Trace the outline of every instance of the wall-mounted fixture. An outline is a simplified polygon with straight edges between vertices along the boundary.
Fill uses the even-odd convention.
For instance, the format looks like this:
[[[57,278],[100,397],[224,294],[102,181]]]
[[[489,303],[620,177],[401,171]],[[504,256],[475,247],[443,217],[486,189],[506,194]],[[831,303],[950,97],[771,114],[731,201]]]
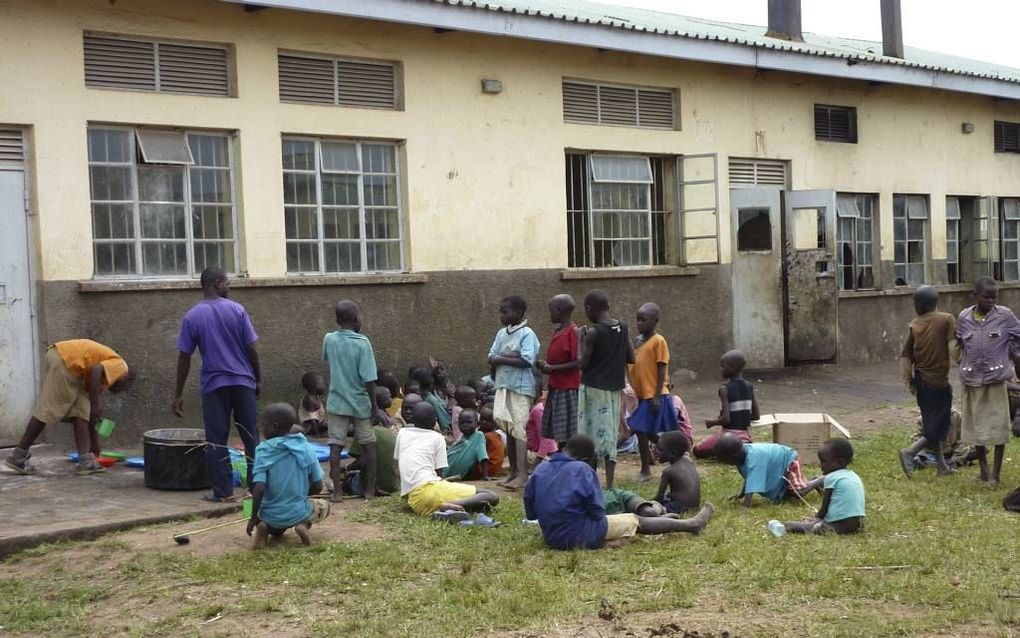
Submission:
[[[963,134],[969,134],[973,133],[975,129],[975,125],[971,122],[963,122],[961,125],[961,130]]]
[[[481,84],[482,92],[489,94],[500,94],[503,90],[503,85],[502,81],[494,79],[482,79]]]

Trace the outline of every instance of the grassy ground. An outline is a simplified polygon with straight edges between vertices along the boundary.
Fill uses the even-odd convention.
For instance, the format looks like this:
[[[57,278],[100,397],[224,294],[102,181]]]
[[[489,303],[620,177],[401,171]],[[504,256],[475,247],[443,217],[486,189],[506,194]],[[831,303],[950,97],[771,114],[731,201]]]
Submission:
[[[998,503],[1004,490],[990,491],[973,484],[974,469],[937,482],[929,471],[908,480],[900,475],[894,452],[908,436],[903,428],[858,441],[855,467],[869,490],[867,532],[852,538],[770,537],[763,524],[771,518],[794,519],[809,513],[804,504],[758,505],[747,513],[726,499],[740,488],[734,469],[703,463],[703,494],[719,512],[702,536],[640,537],[620,550],[555,552],[544,549],[537,529],[518,524],[523,515],[519,497],[509,496],[495,513],[505,524],[494,531],[453,528],[408,516],[395,499],[380,499],[350,517],[385,528],[387,538],[349,543],[323,538],[309,550],[290,545],[254,555],[246,550],[207,556],[181,554],[172,546],[140,549],[118,534],[93,543],[63,543],[30,550],[0,564],[0,633],[31,635],[230,635],[465,636],[493,632],[509,636],[654,635],[664,627],[690,628],[717,635],[726,629],[734,636],[820,636],[1011,635],[1020,622],[1020,571],[1017,566],[1016,515],[1006,513]],[[1003,486],[1017,484],[1016,465],[1008,462]]]

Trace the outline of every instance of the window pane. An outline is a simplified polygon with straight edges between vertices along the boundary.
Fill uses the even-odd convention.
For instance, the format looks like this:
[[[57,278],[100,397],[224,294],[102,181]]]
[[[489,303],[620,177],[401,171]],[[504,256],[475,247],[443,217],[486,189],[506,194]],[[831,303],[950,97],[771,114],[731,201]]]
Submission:
[[[313,243],[287,243],[287,268],[288,272],[319,272],[318,245]]]
[[[743,208],[738,210],[738,233],[737,242],[739,251],[770,251],[772,247],[772,228],[768,208]]]
[[[872,227],[873,221],[869,218],[862,218],[857,220],[857,238],[861,241],[871,241],[872,237]]]
[[[1018,236],[1018,231],[1017,233],[1018,226],[1017,222],[1008,221],[1004,221],[1002,226],[1003,230],[1003,235],[1005,239],[1016,239]]]
[[[397,206],[396,185],[396,178],[391,176],[369,175],[364,176],[365,206]]]
[[[146,274],[155,275],[187,274],[186,249],[186,244],[182,242],[150,242],[142,244],[144,270]]]
[[[951,220],[947,222],[947,240],[956,240],[958,236],[958,222]]]
[[[645,157],[591,155],[592,177],[595,182],[603,181],[651,183],[652,177],[649,159]]]
[[[285,209],[285,230],[287,239],[318,239],[318,223],[317,210],[313,208],[288,208]]]
[[[359,211],[354,209],[323,208],[323,234],[325,239],[360,239],[359,218]]]
[[[924,246],[923,242],[911,241],[908,242],[907,259],[908,263],[914,264],[919,263],[923,263],[924,259]]]
[[[364,144],[362,147],[362,154],[364,162],[364,173],[396,173],[395,164],[395,147],[388,145],[382,145]]]
[[[926,219],[928,215],[927,208],[927,202],[925,198],[920,196],[912,196],[907,199],[908,209],[908,217],[912,219]]]
[[[858,198],[853,195],[848,195],[838,194],[836,204],[838,217],[859,217],[861,214],[858,204]]]
[[[906,266],[902,265],[898,265],[895,267],[896,279],[894,285],[898,286],[907,285],[906,272]]]
[[[283,177],[284,191],[284,202],[287,204],[317,204],[316,186],[315,183],[316,177],[312,174],[290,173],[284,173]]]
[[[328,142],[321,142],[322,164],[322,171],[329,171],[352,172],[357,173],[359,169],[356,144],[350,143]]]
[[[313,141],[289,140],[284,139],[282,148],[283,156],[283,169],[315,171],[316,167],[315,156],[315,146]]]
[[[321,181],[323,205],[354,206],[358,206],[360,202],[358,196],[358,176],[345,174],[321,174]]]
[[[899,218],[906,217],[906,201],[905,196],[899,195],[894,195],[893,202],[893,214],[894,218]]]
[[[1016,261],[1008,261],[1004,263],[1004,280],[1013,281],[1020,279],[1020,264]]]
[[[353,242],[324,242],[324,248],[326,268],[326,272],[354,272],[361,271],[361,263],[360,244]]]
[[[907,223],[905,219],[894,219],[894,237],[895,241],[901,241],[906,240],[907,236],[906,232],[907,228]]]
[[[234,235],[232,207],[228,206],[192,206],[193,237],[197,240],[204,239],[233,239]],[[196,267],[196,271],[202,270]]]
[[[366,270],[373,271],[399,270],[401,266],[400,261],[400,246],[399,242],[367,242],[367,257]]]
[[[953,197],[946,197],[946,220],[959,220],[961,217],[960,203],[959,198]]]
[[[233,242],[196,242],[194,246],[195,264],[194,272],[200,272],[208,267],[217,266],[222,268],[229,272],[234,272],[236,268]]]
[[[1020,200],[1010,198],[1002,199],[1003,203],[1002,205],[1004,218],[1008,220],[1016,220],[1020,219]]]
[[[119,243],[103,243],[94,245],[95,255],[95,267],[97,275],[116,275],[135,274],[137,270],[135,263],[134,245]]]
[[[1009,260],[1016,260],[1018,257],[1018,244],[1015,242],[1003,242],[1003,258]]]
[[[902,264],[906,262],[906,241],[896,241],[894,247],[894,263]]]
[[[603,212],[595,211],[593,215],[593,235],[597,238],[649,238],[648,213],[612,212]]]
[[[190,171],[191,177],[191,198],[193,202],[209,202],[228,203],[232,201],[230,182],[230,171],[215,169],[193,169]]]
[[[137,129],[136,133],[139,146],[143,160],[148,163],[175,164],[194,164],[193,159],[183,133],[168,131]]]
[[[908,222],[908,239],[915,240],[919,240],[924,238],[924,220],[914,219],[910,219]]]
[[[924,268],[923,264],[914,264],[907,267],[907,272],[908,276],[907,279],[909,285],[916,285],[923,284],[925,280],[924,275]]]
[[[93,234],[95,239],[113,239],[117,238],[130,239],[134,238],[133,213],[133,206],[129,204],[92,204],[93,216]]]
[[[89,145],[89,160],[93,162],[105,162],[132,163],[131,144],[131,135],[130,131],[116,130],[89,129],[88,133]]]
[[[91,198],[95,200],[129,201],[133,200],[131,181],[131,167],[107,166],[90,166]]]
[[[184,206],[169,204],[142,204],[139,206],[142,234],[142,238],[159,239],[186,239],[186,232]]]
[[[140,201],[157,202],[184,202],[184,189],[183,185],[184,173],[184,167],[164,166],[138,166],[137,170],[138,180],[138,192]]]
[[[597,210],[649,210],[649,187],[644,184],[597,183],[591,185],[592,195],[592,209]]]
[[[188,136],[189,146],[196,165],[212,167],[229,167],[228,138],[223,136],[203,135],[192,134]]]
[[[394,209],[366,209],[365,216],[366,227],[365,231],[367,239],[399,239],[400,235],[398,212]]]

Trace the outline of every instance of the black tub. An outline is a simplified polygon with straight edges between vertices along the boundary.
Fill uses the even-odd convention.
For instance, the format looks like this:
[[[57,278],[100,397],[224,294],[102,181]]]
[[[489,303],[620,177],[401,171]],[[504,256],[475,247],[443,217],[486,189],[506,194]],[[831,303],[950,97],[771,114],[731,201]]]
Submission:
[[[146,486],[153,489],[166,490],[198,490],[210,487],[205,461],[205,433],[203,429],[168,428],[146,431],[143,436],[144,446],[144,473]]]

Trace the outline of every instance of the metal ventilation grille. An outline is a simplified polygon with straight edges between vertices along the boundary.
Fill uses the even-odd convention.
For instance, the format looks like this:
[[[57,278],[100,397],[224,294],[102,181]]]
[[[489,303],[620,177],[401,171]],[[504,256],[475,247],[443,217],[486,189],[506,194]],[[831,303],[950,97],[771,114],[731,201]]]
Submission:
[[[280,100],[286,102],[325,104],[369,108],[396,109],[400,106],[397,69],[394,63],[362,61],[307,56],[279,53],[278,61]]]
[[[22,132],[16,129],[8,129],[0,128],[0,163],[5,164],[20,164],[24,162],[24,144]]]
[[[1020,153],[1020,124],[1007,122],[996,121],[994,124],[994,148],[995,152]]]
[[[825,105],[815,104],[814,109],[815,131],[816,140],[850,143],[857,143],[857,112],[855,107]]]
[[[158,46],[159,85],[161,91],[225,96],[229,95],[229,77],[227,52],[225,48],[161,43]]]
[[[208,46],[116,38],[84,34],[85,85],[91,87],[226,96],[231,94],[228,50],[222,46]]]
[[[571,81],[562,81],[564,118],[565,122],[616,125],[648,128],[675,129],[675,93],[670,89],[645,89],[595,84]]]
[[[729,158],[729,178],[730,184],[764,185],[774,185],[785,187],[787,183],[786,168],[786,162],[779,160],[772,160]]]

